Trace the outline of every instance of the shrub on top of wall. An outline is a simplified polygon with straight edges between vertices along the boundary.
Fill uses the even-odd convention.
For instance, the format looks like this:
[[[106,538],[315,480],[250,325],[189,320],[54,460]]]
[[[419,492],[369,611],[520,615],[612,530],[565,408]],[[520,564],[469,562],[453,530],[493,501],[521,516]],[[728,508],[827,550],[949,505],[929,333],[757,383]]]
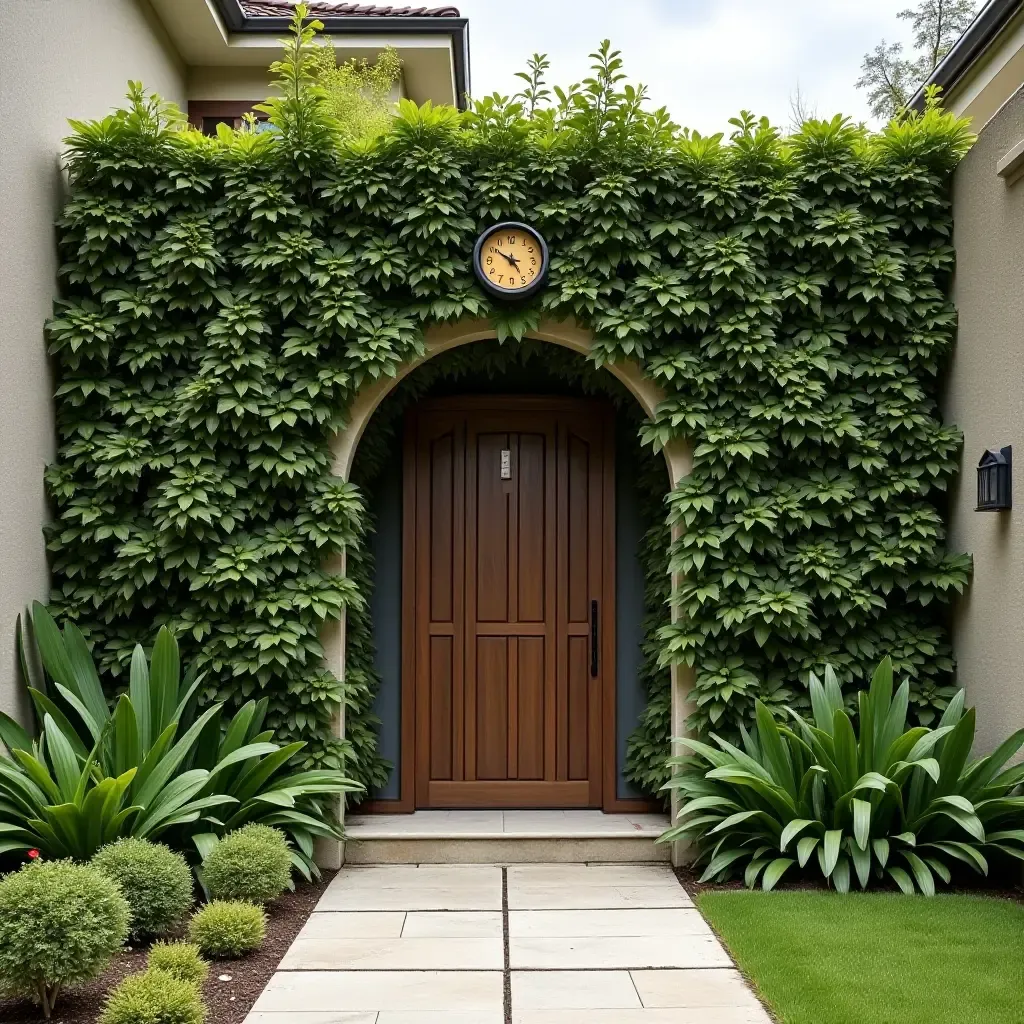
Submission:
[[[327,571],[331,556],[365,543],[366,525],[357,488],[331,476],[330,440],[359,389],[421,353],[425,328],[466,318],[491,317],[498,338],[515,345],[546,317],[571,318],[594,332],[599,360],[633,359],[668,395],[643,435],[654,446],[680,436],[693,443],[693,471],[671,493],[662,565],[687,577],[674,599],[678,619],[651,638],[662,661],[696,666],[694,727],[734,733],[755,704],[808,706],[802,680],[830,663],[846,688],[886,652],[911,686],[912,716],[927,725],[948,701],[952,664],[941,606],[965,582],[969,561],[946,551],[941,495],[955,470],[960,433],[939,419],[937,378],[953,339],[950,174],[971,142],[966,124],[932,105],[873,134],[843,118],[809,122],[789,136],[745,112],[727,139],[682,131],[622,84],[619,56],[602,46],[591,82],[549,109],[535,87],[514,101],[489,96],[467,113],[404,102],[390,131],[371,143],[344,145],[308,72],[313,27],[300,28],[298,16],[269,109],[276,133],[221,132],[214,140],[183,129],[175,112],[133,85],[128,110],[75,127],[68,146],[72,194],[60,224],[65,297],[48,329],[57,368],[58,457],[46,475],[57,513],[50,533],[55,605],[78,622],[117,674],[156,620],[171,626],[205,674],[204,700],[269,697],[268,726],[310,742],[320,763],[349,758],[351,773],[373,786],[386,775],[368,728],[373,681],[354,679],[347,695],[321,662],[320,627],[367,598],[352,582]],[[469,259],[477,232],[503,218],[531,221],[549,241],[551,280],[526,306],[495,306],[475,283]],[[668,753],[666,708],[656,707],[630,749]],[[354,744],[331,739],[332,721],[344,695]]]

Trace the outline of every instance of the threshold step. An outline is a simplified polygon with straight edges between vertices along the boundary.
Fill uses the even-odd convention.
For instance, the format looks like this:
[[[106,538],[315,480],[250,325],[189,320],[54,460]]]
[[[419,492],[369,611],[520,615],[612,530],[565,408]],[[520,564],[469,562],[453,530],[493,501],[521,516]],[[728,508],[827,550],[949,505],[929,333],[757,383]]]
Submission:
[[[599,811],[470,811],[421,811],[406,815],[352,815],[346,822],[345,862],[352,864],[390,864],[473,863],[477,864],[669,862],[672,853],[669,845],[653,842],[670,824],[666,814],[604,814]]]

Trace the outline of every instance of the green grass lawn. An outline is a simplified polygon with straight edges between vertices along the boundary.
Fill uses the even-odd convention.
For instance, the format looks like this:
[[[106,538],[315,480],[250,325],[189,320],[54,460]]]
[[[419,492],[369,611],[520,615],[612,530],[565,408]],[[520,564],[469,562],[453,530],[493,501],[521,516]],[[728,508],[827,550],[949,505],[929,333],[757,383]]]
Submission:
[[[729,892],[707,892],[696,899],[700,908],[728,946],[735,959],[783,1024],[1021,1024],[1024,1020],[1024,905],[1002,899],[952,895],[931,898],[881,894],[843,896],[824,892]]]

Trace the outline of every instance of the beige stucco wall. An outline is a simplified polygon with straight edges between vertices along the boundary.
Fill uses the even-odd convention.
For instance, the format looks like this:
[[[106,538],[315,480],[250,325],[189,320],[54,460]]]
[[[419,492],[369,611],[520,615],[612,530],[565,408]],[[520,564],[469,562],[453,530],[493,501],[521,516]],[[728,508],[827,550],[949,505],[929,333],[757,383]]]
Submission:
[[[1024,725],[1024,180],[1011,184],[996,174],[996,163],[1024,137],[1024,89],[991,120],[956,173],[954,186],[957,262],[954,297],[959,310],[959,334],[945,401],[945,416],[965,431],[963,470],[952,495],[951,547],[974,553],[974,577],[967,597],[959,602],[955,617],[955,646],[958,659],[958,676],[978,714],[978,750],[986,753],[1012,731]],[[976,466],[983,450],[1011,444],[1015,451],[1014,511],[999,513],[976,513]]]
[[[47,570],[41,529],[46,512],[42,473],[54,450],[50,381],[42,331],[55,291],[56,259],[53,224],[63,197],[58,155],[67,132],[66,119],[101,117],[124,98],[128,79],[137,79],[176,102],[184,102],[184,73],[151,10],[139,0],[0,0],[0,237],[0,710],[16,708],[14,633],[15,617],[30,601],[47,595]]]

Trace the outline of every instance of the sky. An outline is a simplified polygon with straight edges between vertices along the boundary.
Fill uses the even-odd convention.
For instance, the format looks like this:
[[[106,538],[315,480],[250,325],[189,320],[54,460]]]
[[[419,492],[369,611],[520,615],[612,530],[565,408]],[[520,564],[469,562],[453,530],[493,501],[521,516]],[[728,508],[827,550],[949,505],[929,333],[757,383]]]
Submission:
[[[727,120],[745,108],[784,127],[791,120],[790,101],[798,86],[805,102],[821,117],[841,113],[872,123],[863,91],[855,89],[863,56],[883,38],[909,43],[909,24],[895,17],[911,0],[552,0],[453,0],[462,14],[470,19],[471,87],[475,97],[494,92],[515,93],[521,83],[513,76],[534,52],[546,53],[552,64],[548,81],[564,86],[588,74],[588,56],[605,37],[622,52],[629,81],[647,84],[654,107],[666,106],[675,122],[706,134],[731,130]]]

